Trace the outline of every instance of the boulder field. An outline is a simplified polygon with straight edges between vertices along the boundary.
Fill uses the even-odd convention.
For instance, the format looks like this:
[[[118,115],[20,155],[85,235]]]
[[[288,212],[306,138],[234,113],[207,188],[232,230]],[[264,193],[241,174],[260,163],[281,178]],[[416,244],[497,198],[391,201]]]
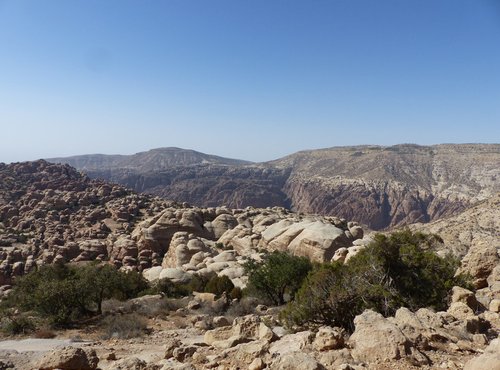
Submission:
[[[279,308],[251,304],[244,310],[236,302],[232,314],[215,309],[219,302],[205,293],[194,295],[186,306],[170,310],[166,318],[149,318],[147,335],[131,339],[100,339],[43,352],[0,350],[0,368],[39,369],[225,369],[434,369],[499,369],[499,340],[500,322],[498,218],[483,216],[498,209],[498,196],[471,210],[471,216],[451,218],[429,226],[435,230],[450,230],[439,253],[450,251],[463,258],[461,270],[471,274],[478,289],[477,294],[459,287],[453,288],[448,311],[438,312],[423,308],[413,313],[402,306],[393,317],[385,317],[369,309],[355,318],[355,331],[350,334],[340,328],[328,326],[286,329],[279,324]],[[228,276],[236,287],[244,287],[247,283],[243,264],[249,259],[259,260],[269,251],[286,251],[318,262],[347,261],[370,242],[371,238],[357,222],[335,217],[295,213],[281,207],[259,208],[195,207],[135,193],[121,186],[88,178],[69,166],[37,161],[0,166],[0,297],[8,291],[13,281],[38,266],[51,263],[83,263],[95,260],[115,265],[119,269],[139,271],[150,281],[166,278],[174,282],[187,282],[196,274],[207,276]],[[146,296],[127,303],[139,312],[163,303],[162,296]],[[486,235],[479,240],[466,235],[481,235],[478,228]],[[460,236],[460,244],[453,244],[455,233]]]

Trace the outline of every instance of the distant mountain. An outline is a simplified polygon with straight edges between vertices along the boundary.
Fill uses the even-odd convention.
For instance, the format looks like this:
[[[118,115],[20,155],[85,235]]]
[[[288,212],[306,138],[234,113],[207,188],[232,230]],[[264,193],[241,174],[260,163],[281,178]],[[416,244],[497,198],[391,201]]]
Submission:
[[[68,164],[78,169],[86,171],[96,171],[118,169],[116,168],[132,170],[142,173],[165,170],[177,166],[189,166],[203,164],[232,165],[240,165],[252,163],[247,161],[232,159],[201,153],[196,151],[172,147],[154,149],[130,155],[115,155],[95,154],[74,156],[62,158],[51,158],[46,160],[53,163]]]
[[[457,214],[471,205],[488,198],[500,191],[500,144],[446,144],[430,146],[404,144],[386,147],[372,146],[339,147],[299,152],[271,162],[253,163],[217,157],[191,151],[174,148],[158,149],[130,156],[83,156],[57,159],[52,161],[71,164],[94,178],[102,178],[128,186],[138,191],[150,193],[178,201],[186,201],[195,205],[206,206],[226,205],[232,208],[278,206],[290,207],[293,211],[338,216],[357,221],[373,229],[379,230],[417,222],[426,222]]]
[[[427,222],[443,217],[456,214],[472,204],[490,197],[500,190],[500,145],[466,144],[446,144],[434,146],[398,145],[388,147],[372,146],[342,147],[300,152],[269,163],[278,168],[291,168],[292,170],[283,190],[291,200],[292,208],[307,213],[334,214],[361,222],[374,229],[380,229],[418,222]]]

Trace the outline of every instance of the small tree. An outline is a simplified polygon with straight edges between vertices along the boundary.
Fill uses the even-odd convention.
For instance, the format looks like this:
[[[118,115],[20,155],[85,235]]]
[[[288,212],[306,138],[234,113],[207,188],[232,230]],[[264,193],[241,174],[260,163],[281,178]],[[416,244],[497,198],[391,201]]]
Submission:
[[[147,283],[141,274],[132,271],[126,272],[120,271],[110,265],[92,263],[76,269],[75,272],[81,291],[86,293],[82,295],[86,298],[85,306],[90,307],[98,314],[102,314],[102,304],[103,300],[111,297],[124,300],[130,298],[135,297],[142,291],[148,288]]]
[[[262,262],[251,260],[244,265],[249,277],[247,289],[248,294],[264,298],[277,305],[281,305],[285,303],[285,294],[288,294],[292,299],[312,267],[311,261],[304,257],[293,256],[285,252],[274,252],[265,256]]]
[[[9,296],[6,303],[23,311],[34,311],[43,316],[48,318],[51,323],[57,326],[65,326],[82,317],[101,313],[101,307],[103,299],[112,298],[125,299],[135,296],[148,285],[145,280],[137,272],[123,273],[108,265],[98,265],[93,263],[82,267],[78,267],[63,265],[47,265],[17,280],[14,286],[13,291]]]

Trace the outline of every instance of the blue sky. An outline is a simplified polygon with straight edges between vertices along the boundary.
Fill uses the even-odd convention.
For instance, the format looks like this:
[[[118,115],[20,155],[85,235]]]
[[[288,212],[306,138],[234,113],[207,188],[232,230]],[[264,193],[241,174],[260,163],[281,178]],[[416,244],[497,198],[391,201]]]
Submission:
[[[257,161],[270,160],[303,149],[362,144],[500,142],[500,0],[262,0],[165,0],[161,1],[93,0],[0,0],[0,163],[88,153],[129,154],[157,147],[176,146],[219,155]]]

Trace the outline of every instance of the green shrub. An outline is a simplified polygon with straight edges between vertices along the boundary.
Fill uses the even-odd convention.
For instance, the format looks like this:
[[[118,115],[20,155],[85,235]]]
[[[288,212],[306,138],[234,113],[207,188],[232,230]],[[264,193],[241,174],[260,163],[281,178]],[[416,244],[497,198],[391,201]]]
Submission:
[[[205,291],[208,280],[204,277],[200,275],[197,274],[193,274],[191,280],[186,285],[186,289],[189,290],[189,295],[193,292],[201,292]]]
[[[8,335],[27,334],[32,332],[36,329],[36,325],[32,318],[28,317],[25,315],[10,315],[4,319],[2,323],[2,331]]]
[[[243,293],[242,289],[238,287],[234,287],[231,291],[229,295],[232,300],[236,299],[238,300],[242,299],[243,295]]]
[[[216,297],[220,297],[224,292],[229,296],[231,292],[234,288],[234,285],[228,276],[223,275],[221,276],[215,276],[210,279],[206,285],[205,292],[212,293],[216,295]]]
[[[249,277],[247,289],[249,295],[264,298],[273,304],[280,305],[285,303],[285,295],[287,294],[292,298],[309,272],[312,268],[312,264],[307,258],[293,256],[285,252],[274,252],[265,256],[262,262],[251,260],[244,265]]]
[[[166,278],[159,280],[153,284],[150,288],[143,291],[140,295],[151,294],[157,294],[161,293],[168,297],[175,298],[185,297],[191,295],[194,291],[199,292],[204,292],[208,281],[201,276],[197,274],[193,274],[191,280],[187,283],[175,283],[170,280]]]
[[[367,308],[373,309],[386,316],[394,314],[399,307],[404,306],[412,310],[424,307],[430,307],[437,310],[445,308],[450,289],[455,285],[469,286],[467,279],[462,276],[454,276],[459,261],[450,256],[441,258],[431,251],[432,245],[437,239],[432,236],[406,231],[396,232],[388,236],[378,234],[370,245],[351,259],[347,264],[326,264],[314,270],[307,278],[297,294],[294,302],[290,302],[280,316],[288,326],[297,325],[316,324],[337,325],[353,331],[353,318]]]
[[[8,298],[6,304],[24,311],[34,311],[48,319],[50,323],[56,326],[65,326],[83,317],[102,313],[102,301],[107,298],[127,299],[135,296],[148,285],[139,273],[131,272],[127,273],[121,272],[109,265],[100,265],[93,263],[82,267],[63,265],[47,265],[17,280],[12,291]]]

